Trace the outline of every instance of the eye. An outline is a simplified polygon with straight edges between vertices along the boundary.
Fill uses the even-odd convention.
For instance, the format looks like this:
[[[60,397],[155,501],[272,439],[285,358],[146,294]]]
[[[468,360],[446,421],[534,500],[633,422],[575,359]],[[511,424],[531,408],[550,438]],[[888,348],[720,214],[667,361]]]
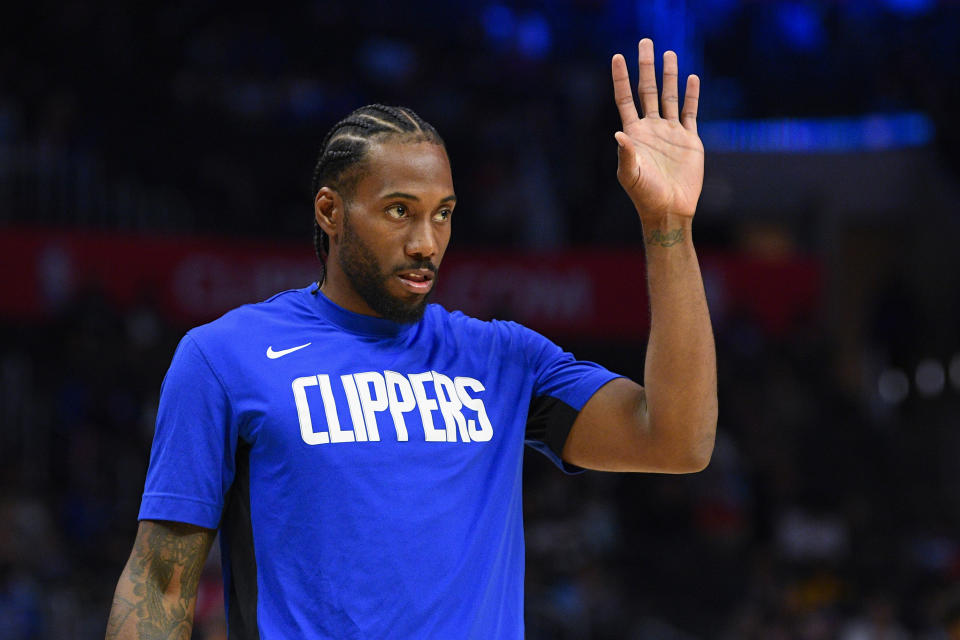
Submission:
[[[437,212],[434,216],[435,221],[441,222],[444,221],[449,220],[452,214],[452,209],[442,209]]]
[[[386,211],[392,218],[398,219],[406,217],[408,215],[408,211],[405,205],[399,204],[395,204],[387,208]]]

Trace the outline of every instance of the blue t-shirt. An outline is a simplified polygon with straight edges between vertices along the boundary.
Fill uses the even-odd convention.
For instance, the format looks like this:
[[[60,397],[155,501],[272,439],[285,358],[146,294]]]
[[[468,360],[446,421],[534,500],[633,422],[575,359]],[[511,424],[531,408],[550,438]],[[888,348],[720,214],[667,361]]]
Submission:
[[[523,639],[524,546],[521,503],[522,452],[525,441],[564,468],[559,456],[575,416],[595,391],[616,376],[596,364],[577,360],[540,335],[513,322],[484,322],[430,304],[422,320],[408,325],[352,313],[332,303],[314,286],[281,293],[262,303],[244,306],[189,332],[180,343],[164,380],[140,519],[179,521],[220,530],[230,640],[470,638]]]

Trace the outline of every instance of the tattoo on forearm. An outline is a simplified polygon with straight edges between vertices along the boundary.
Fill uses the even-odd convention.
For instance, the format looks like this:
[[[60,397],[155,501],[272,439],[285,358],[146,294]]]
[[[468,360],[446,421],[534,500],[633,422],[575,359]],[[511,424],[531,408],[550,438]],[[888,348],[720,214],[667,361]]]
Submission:
[[[193,610],[201,573],[212,539],[212,533],[203,531],[181,533],[164,526],[150,525],[149,529],[137,538],[132,555],[123,579],[128,581],[126,592],[133,594],[133,602],[123,597],[119,593],[115,596],[105,640],[117,639],[131,614],[137,623],[138,638],[145,640],[191,640]],[[164,597],[170,591],[176,594],[175,601]]]
[[[136,608],[134,604],[119,594],[115,594],[105,636],[106,640],[112,640],[118,637],[127,620]]]
[[[647,242],[649,244],[664,247],[674,246],[684,240],[684,228],[678,228],[673,230],[663,231],[657,229],[653,231],[648,235]]]

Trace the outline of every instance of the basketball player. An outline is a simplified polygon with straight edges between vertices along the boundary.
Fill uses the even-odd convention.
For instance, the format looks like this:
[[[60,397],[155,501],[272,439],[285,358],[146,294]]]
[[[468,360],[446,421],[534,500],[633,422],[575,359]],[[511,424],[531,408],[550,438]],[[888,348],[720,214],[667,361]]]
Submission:
[[[681,473],[702,470],[711,456],[717,415],[715,355],[710,321],[690,228],[702,184],[703,148],[696,131],[699,79],[689,76],[682,112],[679,108],[676,55],[664,54],[663,95],[658,99],[652,41],[639,42],[639,117],[622,55],[612,60],[614,94],[620,117],[618,178],[638,212],[645,237],[652,322],[645,367],[646,389],[593,363],[578,361],[545,338],[513,322],[482,322],[428,303],[447,246],[456,199],[446,150],[438,133],[409,109],[372,105],[356,110],[327,133],[314,176],[315,245],[325,267],[321,281],[239,309],[186,333],[165,376],[136,542],[116,590],[106,638],[189,638],[201,569],[218,529],[221,540],[230,639],[523,639],[524,547],[521,506],[521,465],[524,442],[540,450],[562,468]]]

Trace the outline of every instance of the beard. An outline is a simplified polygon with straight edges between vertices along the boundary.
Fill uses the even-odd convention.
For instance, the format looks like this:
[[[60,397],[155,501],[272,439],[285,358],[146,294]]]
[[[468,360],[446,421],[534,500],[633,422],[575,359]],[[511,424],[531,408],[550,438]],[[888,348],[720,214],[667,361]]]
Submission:
[[[345,218],[342,242],[338,255],[339,265],[354,289],[375,313],[384,318],[399,323],[410,323],[419,321],[423,315],[431,294],[437,285],[437,269],[429,259],[398,266],[386,273],[381,270],[375,254],[360,239],[353,231],[347,218]],[[434,273],[434,285],[426,295],[416,296],[411,300],[402,298],[391,294],[386,284],[401,270],[428,268]]]

